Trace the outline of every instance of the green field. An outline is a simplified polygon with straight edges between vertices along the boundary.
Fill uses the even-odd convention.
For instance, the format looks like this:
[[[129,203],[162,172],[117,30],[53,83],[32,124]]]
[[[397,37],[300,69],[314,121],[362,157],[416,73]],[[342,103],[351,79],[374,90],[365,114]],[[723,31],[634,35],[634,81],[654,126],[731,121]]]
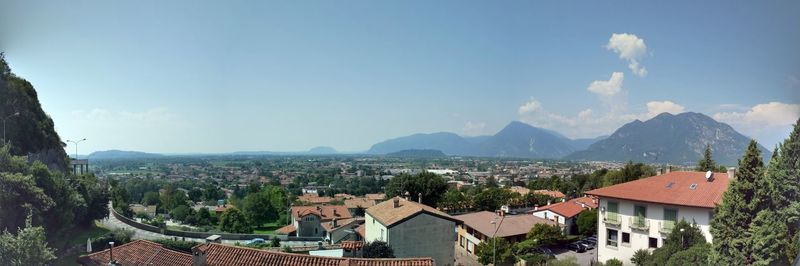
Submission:
[[[284,226],[284,224],[275,222],[276,223],[266,223],[261,226],[255,228],[253,232],[255,234],[275,235],[276,234],[274,231]]]

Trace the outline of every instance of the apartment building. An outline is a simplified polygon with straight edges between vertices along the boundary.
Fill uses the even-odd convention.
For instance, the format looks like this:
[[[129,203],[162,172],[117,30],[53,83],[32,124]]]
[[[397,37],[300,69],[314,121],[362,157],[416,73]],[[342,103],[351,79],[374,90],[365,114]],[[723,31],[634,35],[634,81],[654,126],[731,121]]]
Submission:
[[[684,171],[672,172],[590,191],[585,194],[599,197],[600,210],[598,214],[598,248],[597,257],[598,261],[605,261],[614,257],[628,264],[635,251],[642,249],[653,249],[661,247],[677,221],[684,220],[698,225],[707,241],[711,242],[710,226],[714,207],[721,202],[723,194],[727,189],[730,180],[734,179],[734,170],[730,169],[727,173],[717,173]]]

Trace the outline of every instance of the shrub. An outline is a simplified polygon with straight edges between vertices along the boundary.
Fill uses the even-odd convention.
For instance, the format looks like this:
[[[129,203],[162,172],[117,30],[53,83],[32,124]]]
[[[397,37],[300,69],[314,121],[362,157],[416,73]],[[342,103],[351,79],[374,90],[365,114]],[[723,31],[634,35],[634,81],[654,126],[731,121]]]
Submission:
[[[614,258],[613,258],[606,261],[605,266],[623,266],[623,262],[621,260]]]

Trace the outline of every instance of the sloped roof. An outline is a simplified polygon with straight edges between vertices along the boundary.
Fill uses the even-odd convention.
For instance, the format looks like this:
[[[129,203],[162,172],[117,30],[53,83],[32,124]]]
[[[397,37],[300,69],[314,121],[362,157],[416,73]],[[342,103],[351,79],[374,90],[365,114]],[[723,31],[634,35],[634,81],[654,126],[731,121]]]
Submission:
[[[307,215],[312,214],[320,217],[322,221],[327,221],[331,220],[335,218],[341,219],[352,218],[352,214],[351,214],[346,206],[338,205],[319,205],[317,206],[295,206],[291,207],[293,216],[296,219],[303,217]]]
[[[119,265],[155,265],[192,265],[192,255],[175,251],[165,248],[160,244],[145,240],[136,240],[113,248],[113,256]],[[109,248],[105,250],[93,253],[80,257],[77,261],[82,265],[92,265],[103,266],[108,265],[111,258]]]
[[[496,219],[498,225],[496,237],[505,237],[521,235],[526,235],[535,224],[539,224],[556,225],[556,222],[530,215],[511,215],[499,216],[493,212],[483,211],[454,216],[454,218],[461,220],[468,226],[476,230],[482,234],[490,237],[494,235],[495,225],[490,222]]]
[[[343,204],[349,208],[354,209],[360,207],[365,209],[373,206],[376,204],[376,200],[372,199],[364,198],[353,198],[349,199],[346,199]]]
[[[366,212],[368,214],[388,228],[398,223],[411,218],[421,213],[426,213],[433,216],[453,221],[460,225],[460,220],[454,218],[449,215],[434,208],[423,204],[396,197],[395,198],[385,201],[367,209]],[[398,199],[398,207],[394,207],[394,200]]]
[[[289,253],[278,252],[242,247],[238,247],[213,243],[208,244],[202,244],[194,247],[193,251],[203,253],[207,255],[206,260],[207,265],[212,266],[244,265],[263,266],[294,266],[296,265],[333,266],[434,266],[433,259],[429,258],[376,259],[350,258],[342,258],[326,257]]]
[[[325,222],[320,224],[322,228],[328,232],[331,232],[353,223],[357,221],[357,219],[353,218],[348,218],[346,219],[337,219],[337,224],[334,228],[331,223],[333,222]]]
[[[365,224],[361,224],[356,230],[356,232],[361,236],[359,237],[364,238],[366,237],[365,230]]]
[[[711,182],[707,181],[705,177],[706,172],[684,171],[677,171],[669,173],[650,177],[602,188],[597,189],[586,192],[586,194],[600,197],[613,198],[663,204],[707,208],[714,208],[717,204],[721,202],[723,193],[727,190],[728,185],[730,181],[727,173],[713,173]],[[697,184],[694,189],[691,188],[692,184]]]
[[[288,235],[296,231],[296,229],[293,224],[290,224],[275,230],[275,233],[278,234],[284,235]]]
[[[535,194],[541,194],[550,196],[554,198],[564,198],[565,196],[562,192],[558,191],[544,190],[536,190],[532,192]]]
[[[533,213],[542,211],[549,210],[567,218],[573,217],[577,215],[586,209],[592,209],[597,208],[598,204],[594,199],[589,196],[586,196],[578,198],[572,199],[568,201],[556,203],[544,206],[538,208],[538,210],[530,211]],[[583,206],[580,204],[583,203]]]

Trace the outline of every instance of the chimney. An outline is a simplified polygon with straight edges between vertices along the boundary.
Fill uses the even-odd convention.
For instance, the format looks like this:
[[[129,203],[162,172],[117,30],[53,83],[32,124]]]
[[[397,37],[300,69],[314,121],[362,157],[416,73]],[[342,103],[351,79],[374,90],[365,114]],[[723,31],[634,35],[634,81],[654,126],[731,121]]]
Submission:
[[[735,179],[735,173],[736,169],[735,167],[731,167],[727,169],[727,174],[730,180]]]
[[[111,265],[117,265],[117,263],[114,259],[113,254],[113,248],[115,243],[112,241],[113,242],[109,242],[110,247],[109,250],[110,256],[110,260],[108,264]]]
[[[405,200],[408,201],[410,196],[410,194],[407,190],[404,195],[405,195]]]
[[[337,218],[333,218],[331,222],[331,227],[333,228],[337,227]]]
[[[207,266],[207,255],[206,253],[199,250],[200,249],[193,248],[192,257],[192,265],[195,266]]]
[[[586,204],[582,202],[580,204],[582,209],[585,209],[586,208]]]
[[[534,211],[538,211],[539,207],[540,206],[536,205],[534,207]]]
[[[334,207],[333,211],[333,215],[335,216],[338,216],[336,209]]]
[[[393,208],[398,208],[399,206],[399,198],[397,197],[396,196],[393,200]]]
[[[547,202],[547,205],[551,205],[551,201],[549,199]]]
[[[418,193],[418,203],[422,204],[422,193]]]
[[[561,202],[565,202],[566,200],[567,199],[563,198],[562,197]]]

